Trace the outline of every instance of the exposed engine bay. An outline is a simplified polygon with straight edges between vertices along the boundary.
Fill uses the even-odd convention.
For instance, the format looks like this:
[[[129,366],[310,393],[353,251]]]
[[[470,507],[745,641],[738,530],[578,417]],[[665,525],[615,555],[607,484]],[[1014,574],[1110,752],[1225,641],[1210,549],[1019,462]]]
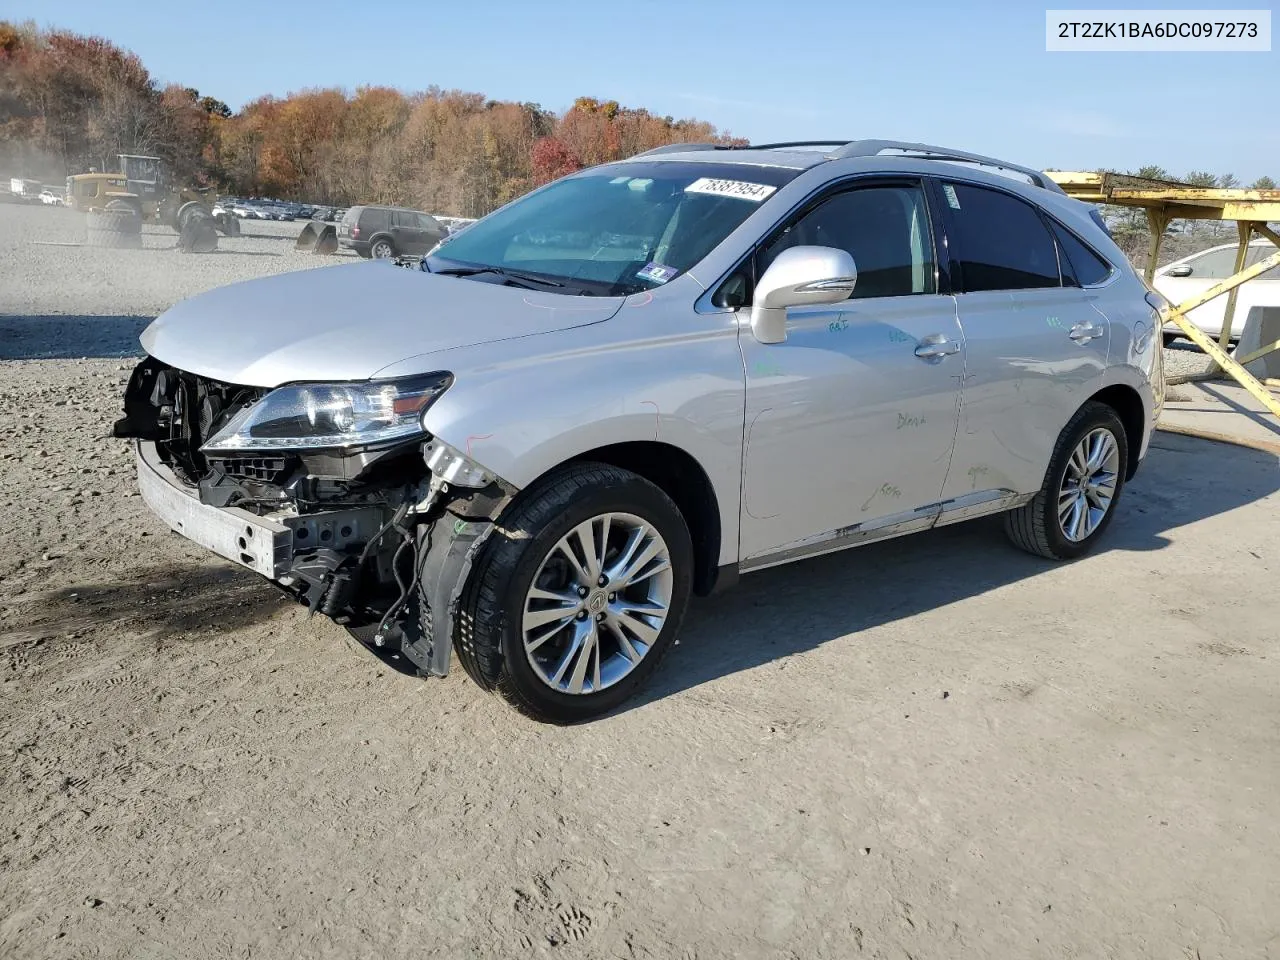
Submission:
[[[493,526],[492,520],[516,491],[425,431],[379,444],[338,448],[243,450],[211,449],[209,441],[244,419],[271,390],[219,382],[170,367],[148,356],[133,370],[124,397],[125,416],[115,423],[113,435],[137,441],[140,489],[149,506],[180,533],[263,575],[310,610],[332,618],[394,668],[422,675],[444,675],[449,669],[453,607],[474,556]]]

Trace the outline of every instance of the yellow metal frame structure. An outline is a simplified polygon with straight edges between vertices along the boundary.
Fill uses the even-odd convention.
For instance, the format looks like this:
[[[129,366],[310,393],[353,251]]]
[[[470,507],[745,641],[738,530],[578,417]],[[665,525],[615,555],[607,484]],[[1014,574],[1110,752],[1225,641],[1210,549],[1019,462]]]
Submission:
[[[1215,363],[1207,376],[1215,376],[1220,369],[1231,376],[1274,415],[1280,418],[1280,400],[1243,366],[1280,349],[1280,340],[1235,359],[1228,354],[1238,286],[1280,264],[1280,235],[1268,227],[1268,221],[1280,221],[1280,190],[1202,188],[1174,182],[1106,172],[1078,172],[1046,171],[1046,175],[1060,185],[1067,194],[1086,202],[1144,208],[1151,236],[1144,276],[1149,286],[1153,280],[1163,236],[1171,219],[1236,221],[1239,239],[1234,274],[1198,296],[1169,308],[1166,319],[1173,321],[1184,334],[1208,354]],[[1221,335],[1216,343],[1187,318],[1187,312],[1222,295],[1228,296]],[[1278,248],[1275,254],[1246,269],[1245,263],[1250,241],[1255,234],[1271,241]]]

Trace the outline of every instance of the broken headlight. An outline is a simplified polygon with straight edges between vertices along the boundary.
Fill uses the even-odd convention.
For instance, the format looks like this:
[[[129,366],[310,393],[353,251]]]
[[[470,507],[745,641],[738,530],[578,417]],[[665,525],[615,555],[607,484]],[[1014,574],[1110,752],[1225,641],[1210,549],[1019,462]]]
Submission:
[[[218,452],[271,449],[301,449],[361,446],[397,440],[422,433],[421,417],[429,405],[452,384],[452,374],[441,372],[403,379],[354,383],[304,384],[280,387],[239,411],[200,449],[205,452]]]

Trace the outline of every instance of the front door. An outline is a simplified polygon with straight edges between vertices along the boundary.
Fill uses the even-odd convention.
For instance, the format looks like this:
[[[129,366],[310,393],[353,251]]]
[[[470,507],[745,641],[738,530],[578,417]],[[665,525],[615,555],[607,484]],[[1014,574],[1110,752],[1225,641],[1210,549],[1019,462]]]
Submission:
[[[964,348],[953,296],[938,294],[932,230],[921,183],[893,181],[841,189],[808,206],[756,255],[755,276],[788,246],[813,244],[844,248],[853,255],[859,274],[852,299],[835,305],[790,309],[785,343],[759,344],[744,323],[740,340],[746,372],[746,408],[740,553],[744,570],[863,539],[930,526],[935,517],[955,438]]]

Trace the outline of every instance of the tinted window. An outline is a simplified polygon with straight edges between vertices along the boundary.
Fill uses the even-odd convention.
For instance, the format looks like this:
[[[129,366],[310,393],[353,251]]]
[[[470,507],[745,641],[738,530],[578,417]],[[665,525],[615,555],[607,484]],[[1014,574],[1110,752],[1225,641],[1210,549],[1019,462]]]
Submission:
[[[1109,264],[1062,225],[1051,220],[1052,227],[1059,245],[1064,283],[1070,278],[1074,285],[1086,286],[1102,282],[1112,272]]]
[[[969,292],[1054,287],[1061,286],[1056,245],[1041,217],[1031,205],[1000,191],[958,183],[944,184],[944,192],[954,226],[964,289]]]
[[[389,228],[389,213],[386,209],[366,208],[360,219],[360,226],[363,231],[381,230]]]
[[[927,210],[921,188],[917,186],[883,186],[850,190],[831,197],[790,225],[761,251],[757,268],[759,276],[785,248],[802,245],[830,246],[846,250],[853,256],[858,273],[853,298],[896,296],[934,292],[934,257]]]

